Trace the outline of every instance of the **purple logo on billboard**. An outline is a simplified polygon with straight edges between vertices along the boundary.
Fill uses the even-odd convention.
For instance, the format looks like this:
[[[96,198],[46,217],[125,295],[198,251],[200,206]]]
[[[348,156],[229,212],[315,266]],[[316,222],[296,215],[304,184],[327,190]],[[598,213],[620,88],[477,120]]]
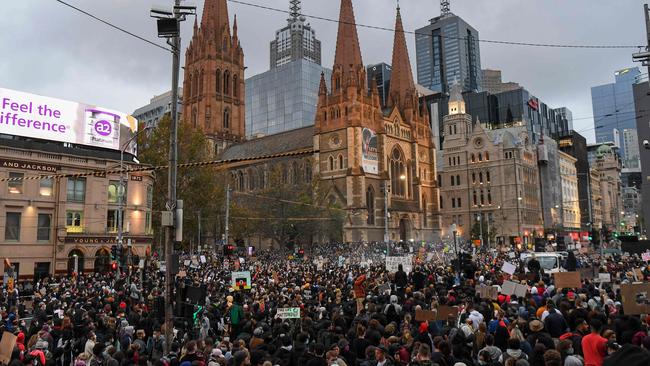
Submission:
[[[95,123],[94,128],[97,133],[102,136],[108,136],[111,134],[112,130],[112,126],[110,122],[106,120],[100,120]]]

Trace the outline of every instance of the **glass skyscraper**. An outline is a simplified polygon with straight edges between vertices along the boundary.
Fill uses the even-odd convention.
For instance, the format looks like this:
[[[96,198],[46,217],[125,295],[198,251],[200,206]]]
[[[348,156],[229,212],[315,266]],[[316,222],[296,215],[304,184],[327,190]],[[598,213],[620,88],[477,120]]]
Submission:
[[[615,82],[608,84],[592,87],[591,91],[594,123],[596,139],[597,143],[613,142],[615,146],[620,148],[620,154],[624,167],[631,165],[629,161],[626,165],[626,157],[628,153],[625,148],[625,143],[621,141],[621,135],[625,130],[628,136],[626,140],[630,140],[630,133],[636,133],[636,125],[635,108],[633,90],[633,86],[642,73],[637,67],[620,70],[615,72]],[[638,156],[634,156],[635,164],[637,163]]]
[[[482,91],[482,79],[479,41],[479,33],[461,18],[451,13],[430,20],[431,24],[416,30],[416,44],[417,78],[419,84],[433,91],[447,93],[456,79],[463,87],[463,91]]]
[[[315,63],[301,59],[289,63],[252,77],[245,80],[246,96],[246,137],[250,138],[262,135],[270,135],[307,126],[314,124],[321,73],[325,72],[325,81],[331,80],[331,71]]]

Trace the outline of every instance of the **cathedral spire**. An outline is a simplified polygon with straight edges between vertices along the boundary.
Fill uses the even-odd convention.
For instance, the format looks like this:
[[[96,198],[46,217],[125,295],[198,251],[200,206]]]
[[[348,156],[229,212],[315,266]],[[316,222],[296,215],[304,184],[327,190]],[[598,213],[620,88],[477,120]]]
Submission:
[[[201,28],[207,27],[212,27],[213,30],[220,30],[224,27],[229,30],[230,28],[229,18],[227,4],[227,0],[205,0],[204,8],[202,16]]]
[[[412,94],[415,88],[412,72],[400,10],[398,5],[397,10],[392,60],[392,71],[390,85],[390,95],[388,103],[389,107],[397,106],[401,108],[408,104],[407,101]]]
[[[334,63],[334,67],[340,66],[343,75],[348,75],[350,70],[355,70],[360,67],[363,68],[363,64],[357,31],[353,7],[352,0],[341,0],[339,22],[336,50]]]

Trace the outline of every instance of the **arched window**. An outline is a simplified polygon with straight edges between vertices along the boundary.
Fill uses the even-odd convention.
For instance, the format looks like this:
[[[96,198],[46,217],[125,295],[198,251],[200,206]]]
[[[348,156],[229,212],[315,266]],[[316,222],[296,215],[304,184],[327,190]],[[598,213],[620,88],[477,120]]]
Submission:
[[[327,121],[327,110],[323,111],[323,120],[326,121]]]
[[[438,186],[441,187],[442,187],[441,175],[439,174],[438,173],[437,178]]]
[[[239,93],[238,82],[239,84],[238,76],[236,73],[233,77],[233,89],[232,87],[233,92],[233,96],[234,98],[238,98],[239,97]]]
[[[192,124],[194,128],[197,128],[198,126],[198,114],[197,109],[195,106],[192,110]]]
[[[374,189],[370,186],[369,186],[366,192],[367,215],[367,224],[370,225],[375,225],[375,200]]]
[[[338,155],[338,169],[343,170],[344,168],[344,159],[342,155]]]
[[[245,183],[244,174],[241,170],[237,174],[237,190],[241,192],[242,191],[244,191],[245,187]]]
[[[476,206],[477,206],[478,201],[477,199],[477,195],[476,191],[473,191],[473,205]]]
[[[311,183],[312,179],[312,171],[311,162],[309,161],[305,161],[305,180],[307,183]]]
[[[492,201],[491,190],[488,190],[487,192],[487,196],[488,204],[491,205],[492,203]]]
[[[460,179],[460,175],[457,175],[456,178],[456,185],[460,185],[461,183]]]
[[[444,201],[441,195],[439,197],[439,205],[440,210],[444,209],[444,205],[443,203]]]
[[[228,108],[225,108],[223,114],[223,127],[224,129],[228,129],[230,126],[230,112]]]
[[[476,162],[476,159],[474,154],[472,152],[471,157],[471,161],[472,163]]]
[[[334,159],[331,155],[328,159],[328,166],[330,171],[334,170]]]
[[[221,87],[222,81],[222,73],[220,69],[217,69],[216,74],[215,89],[217,94],[220,94],[222,89]]]
[[[485,154],[485,160],[488,161],[489,161],[489,152],[486,151]]]
[[[473,171],[472,176],[472,183],[475,184],[476,182],[476,175]]]
[[[482,153],[478,153],[478,158],[479,162],[482,162],[483,161],[483,157]]]
[[[265,189],[266,187],[266,176],[265,169],[262,169],[262,168],[258,170],[258,180],[259,188],[261,189]]]
[[[450,182],[451,186],[454,186],[455,185],[455,181],[454,176],[450,176]]]
[[[282,183],[285,184],[288,182],[288,172],[286,164],[282,164],[281,169],[281,175]]]
[[[490,183],[491,182],[491,178],[490,173],[488,170],[486,173],[486,179],[487,183]]]
[[[299,165],[298,163],[294,161],[292,164],[291,180],[293,185],[295,185],[299,184],[300,176],[301,176],[300,172]]]
[[[479,172],[479,183],[482,184],[483,182],[483,173],[481,172]]]
[[[423,210],[422,217],[422,226],[423,228],[427,227],[427,201],[425,196],[423,196],[422,199],[422,206]]]
[[[337,89],[337,90],[341,88],[341,80],[340,75],[337,75],[335,79],[335,89]]]
[[[229,95],[230,93],[230,81],[231,83],[230,77],[230,73],[227,69],[225,72],[224,70],[223,91],[224,95]]]
[[[480,196],[480,204],[483,205],[485,204],[484,195],[483,189],[482,191],[481,189]]]
[[[407,179],[406,167],[404,161],[404,157],[398,148],[394,148],[391,154],[390,159],[390,172],[392,192],[393,195],[398,196],[404,197],[406,195]]]
[[[199,79],[199,88],[198,86],[199,93],[197,94],[202,95],[203,93],[204,79],[205,75],[204,74],[204,70],[201,70],[200,76]]]

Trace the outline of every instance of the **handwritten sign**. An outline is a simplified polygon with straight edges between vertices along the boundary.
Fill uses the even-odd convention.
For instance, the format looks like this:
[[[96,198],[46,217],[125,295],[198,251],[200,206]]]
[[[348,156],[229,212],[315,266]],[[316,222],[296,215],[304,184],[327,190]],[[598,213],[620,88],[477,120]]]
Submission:
[[[509,262],[504,262],[502,267],[501,270],[501,271],[510,275],[513,275],[516,269],[516,266],[513,264]]]
[[[607,283],[611,282],[611,274],[609,273],[599,273],[598,278],[598,282],[604,283],[607,282]]]
[[[5,331],[0,342],[0,364],[8,365],[11,358],[12,353],[16,343],[17,336],[9,332]]]
[[[650,252],[645,252],[644,254],[643,252],[641,256],[643,261],[648,262],[650,261]]]
[[[525,296],[528,290],[528,287],[515,282],[509,281],[504,281],[501,291],[504,295],[515,295],[519,297],[521,297]]]
[[[300,314],[300,308],[278,308],[277,311],[277,317],[281,319],[298,319],[301,317]]]
[[[556,288],[578,288],[582,287],[582,284],[580,272],[559,272],[553,274],[554,279]]]
[[[498,298],[498,290],[496,287],[492,286],[477,286],[475,291],[479,294],[482,299],[492,299],[494,300]]]
[[[633,284],[621,284],[621,293],[623,308],[626,315],[637,315],[650,313],[650,283],[637,283]]]
[[[402,265],[404,272],[408,273],[412,272],[412,255],[402,256],[401,257],[395,256],[386,256],[386,270],[392,273],[397,272],[400,264]]]

